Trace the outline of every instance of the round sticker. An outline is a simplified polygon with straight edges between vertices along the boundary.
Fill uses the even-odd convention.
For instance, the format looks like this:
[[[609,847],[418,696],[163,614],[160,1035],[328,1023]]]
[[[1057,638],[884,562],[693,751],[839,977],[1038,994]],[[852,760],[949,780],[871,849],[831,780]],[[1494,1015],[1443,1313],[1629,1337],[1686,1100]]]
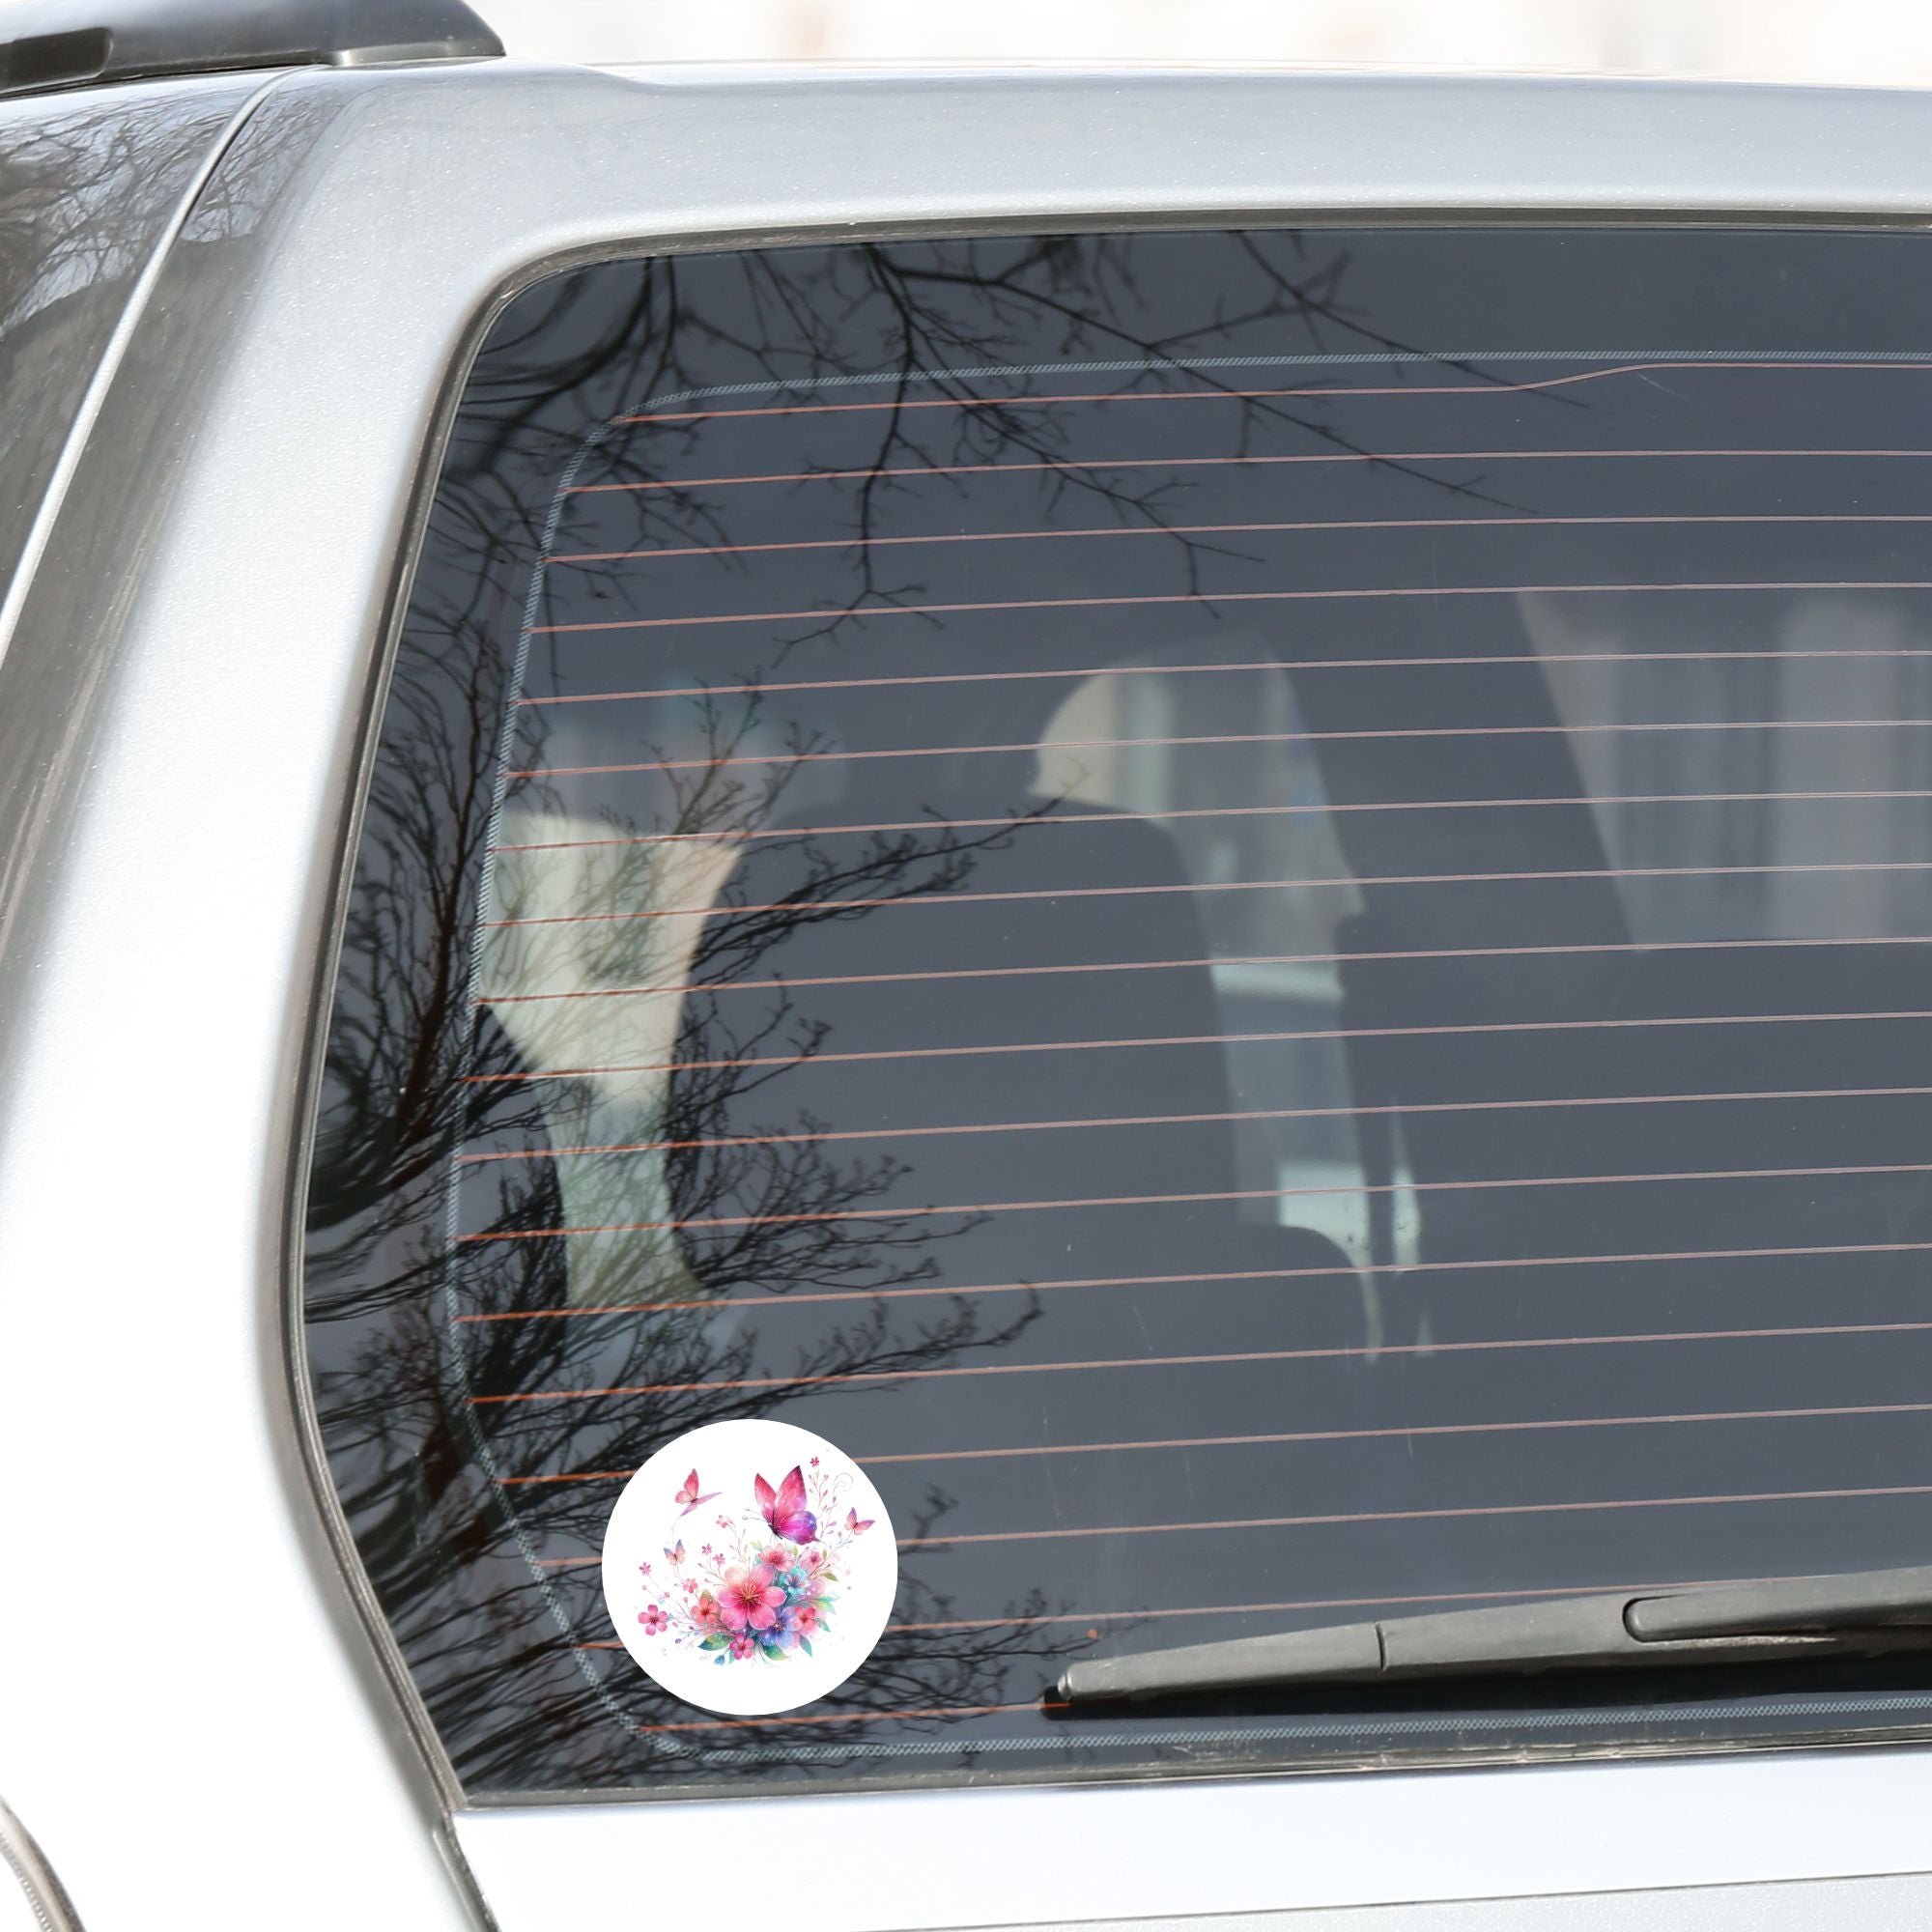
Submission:
[[[610,1517],[603,1547],[602,1577],[607,1608],[623,1645],[645,1673],[671,1694],[708,1711],[744,1716],[772,1715],[801,1707],[828,1693],[865,1662],[886,1627],[896,1588],[896,1548],[892,1525],[875,1489],[851,1459],[823,1438],[785,1423],[743,1419],[713,1424],[685,1435],[648,1460],[627,1482]]]

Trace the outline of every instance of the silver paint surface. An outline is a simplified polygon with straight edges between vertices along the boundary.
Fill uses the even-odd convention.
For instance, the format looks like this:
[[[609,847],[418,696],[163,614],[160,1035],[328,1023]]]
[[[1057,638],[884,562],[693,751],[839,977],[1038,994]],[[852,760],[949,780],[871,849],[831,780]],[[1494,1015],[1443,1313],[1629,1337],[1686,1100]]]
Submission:
[[[688,1803],[469,1812],[457,1822],[468,1856],[504,1932],[581,1924],[620,1932],[707,1921],[747,1845],[826,1847],[843,1932],[1078,1924],[1099,1918],[1144,1929],[1207,1920],[1237,1932],[1299,1928],[1305,1909],[1320,1927],[1423,1932],[1451,1901],[1494,1901],[1503,1926],[1648,1926],[1647,1906],[1605,1918],[1622,1894],[1653,1902],[1666,1890],[1700,1892],[1709,1910],[1697,1926],[1743,1932],[1756,1900],[1786,1886],[1845,1874],[1912,1876],[1889,1892],[1932,1905],[1932,1849],[1921,1823],[1932,1801],[1932,1753],[1881,1749],[1711,1759],[1323,1776],[1227,1782]],[[1810,1922],[1873,1928],[1919,1921],[1870,1915]]]
[[[9,865],[0,915],[0,1454],[10,1470],[9,1544],[28,1581],[0,1603],[0,1782],[28,1808],[93,1930],[168,1922],[457,1925],[464,1910],[437,1857],[451,1788],[373,1619],[360,1621],[332,1499],[317,1492],[288,1310],[314,1051],[356,781],[421,483],[464,356],[504,291],[552,266],[603,253],[855,234],[1177,221],[1685,216],[1924,222],[1932,213],[1932,98],[1866,92],[1223,75],[609,75],[504,65],[291,76],[253,113],[169,255],[77,466],[0,671],[0,847]],[[820,1801],[929,1855],[864,1924],[985,1924],[1710,1883],[1719,1851],[1737,1878],[1905,1872],[1924,1864],[1932,1757],[1897,1748],[1764,1759]],[[638,1874],[657,1869],[677,1817],[702,1807],[722,1847],[751,1843],[774,1802],[612,1805],[461,1812],[455,1825],[505,1929],[644,1923]],[[1716,1782],[1747,1762],[1776,1770],[1776,1830],[1733,1830],[1764,1797]],[[1061,1830],[1076,1803],[1103,1861]],[[1587,1925],[1553,1898],[1540,1923]]]
[[[0,102],[0,400],[6,429],[0,440],[0,600],[5,592],[93,378],[138,280],[195,176],[258,81],[224,77],[179,86],[129,87],[109,93]]]

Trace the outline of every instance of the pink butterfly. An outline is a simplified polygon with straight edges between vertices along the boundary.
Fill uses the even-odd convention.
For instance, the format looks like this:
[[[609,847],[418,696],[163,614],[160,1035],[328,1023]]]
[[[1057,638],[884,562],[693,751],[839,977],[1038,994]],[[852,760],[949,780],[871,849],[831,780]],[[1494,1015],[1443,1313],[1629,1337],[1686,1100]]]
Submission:
[[[805,1507],[806,1493],[802,1468],[795,1465],[775,1492],[762,1476],[754,1476],[754,1493],[767,1522],[777,1535],[795,1544],[806,1544],[817,1539],[816,1517]]]
[[[686,1559],[685,1548],[680,1538],[674,1547],[667,1547],[664,1552],[666,1557],[674,1567],[682,1565]]]
[[[700,1494],[698,1474],[694,1467],[673,1499],[683,1505],[682,1515],[689,1515],[696,1508],[714,1499],[720,1492],[716,1492]]]
[[[859,1520],[855,1508],[848,1511],[846,1529],[848,1534],[855,1536],[874,1526],[875,1520]]]

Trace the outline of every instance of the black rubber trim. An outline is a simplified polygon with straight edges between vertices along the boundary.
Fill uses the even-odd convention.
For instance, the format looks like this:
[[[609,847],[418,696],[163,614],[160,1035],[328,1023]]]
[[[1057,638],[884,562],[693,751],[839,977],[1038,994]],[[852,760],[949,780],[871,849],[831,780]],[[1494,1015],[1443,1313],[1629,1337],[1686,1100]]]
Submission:
[[[24,0],[1,13],[0,98],[113,82],[262,68],[501,57],[499,39],[463,0]]]

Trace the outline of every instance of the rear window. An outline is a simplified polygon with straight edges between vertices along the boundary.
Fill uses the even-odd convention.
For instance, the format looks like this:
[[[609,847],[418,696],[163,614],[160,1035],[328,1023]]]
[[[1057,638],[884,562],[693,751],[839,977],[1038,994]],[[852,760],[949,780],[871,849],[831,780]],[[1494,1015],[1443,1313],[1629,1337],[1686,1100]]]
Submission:
[[[471,1795],[1082,1776],[1816,1737],[1927,1720],[1922,1662],[1055,1709],[1050,1686],[1073,1658],[1495,1601],[1912,1563],[1932,1530],[1932,298],[1922,239],[1873,234],[1508,230],[1000,238],[612,261],[540,283],[497,320],[465,387],[412,584],[355,862],[311,1179],[303,1315],[315,1413],[361,1563],[460,1781]],[[901,1546],[894,1619],[867,1665],[823,1702],[781,1717],[725,1718],[668,1698],[619,1647],[598,1580],[603,1527],[625,1478],[689,1429],[744,1416],[795,1421],[847,1450],[885,1497]]]

